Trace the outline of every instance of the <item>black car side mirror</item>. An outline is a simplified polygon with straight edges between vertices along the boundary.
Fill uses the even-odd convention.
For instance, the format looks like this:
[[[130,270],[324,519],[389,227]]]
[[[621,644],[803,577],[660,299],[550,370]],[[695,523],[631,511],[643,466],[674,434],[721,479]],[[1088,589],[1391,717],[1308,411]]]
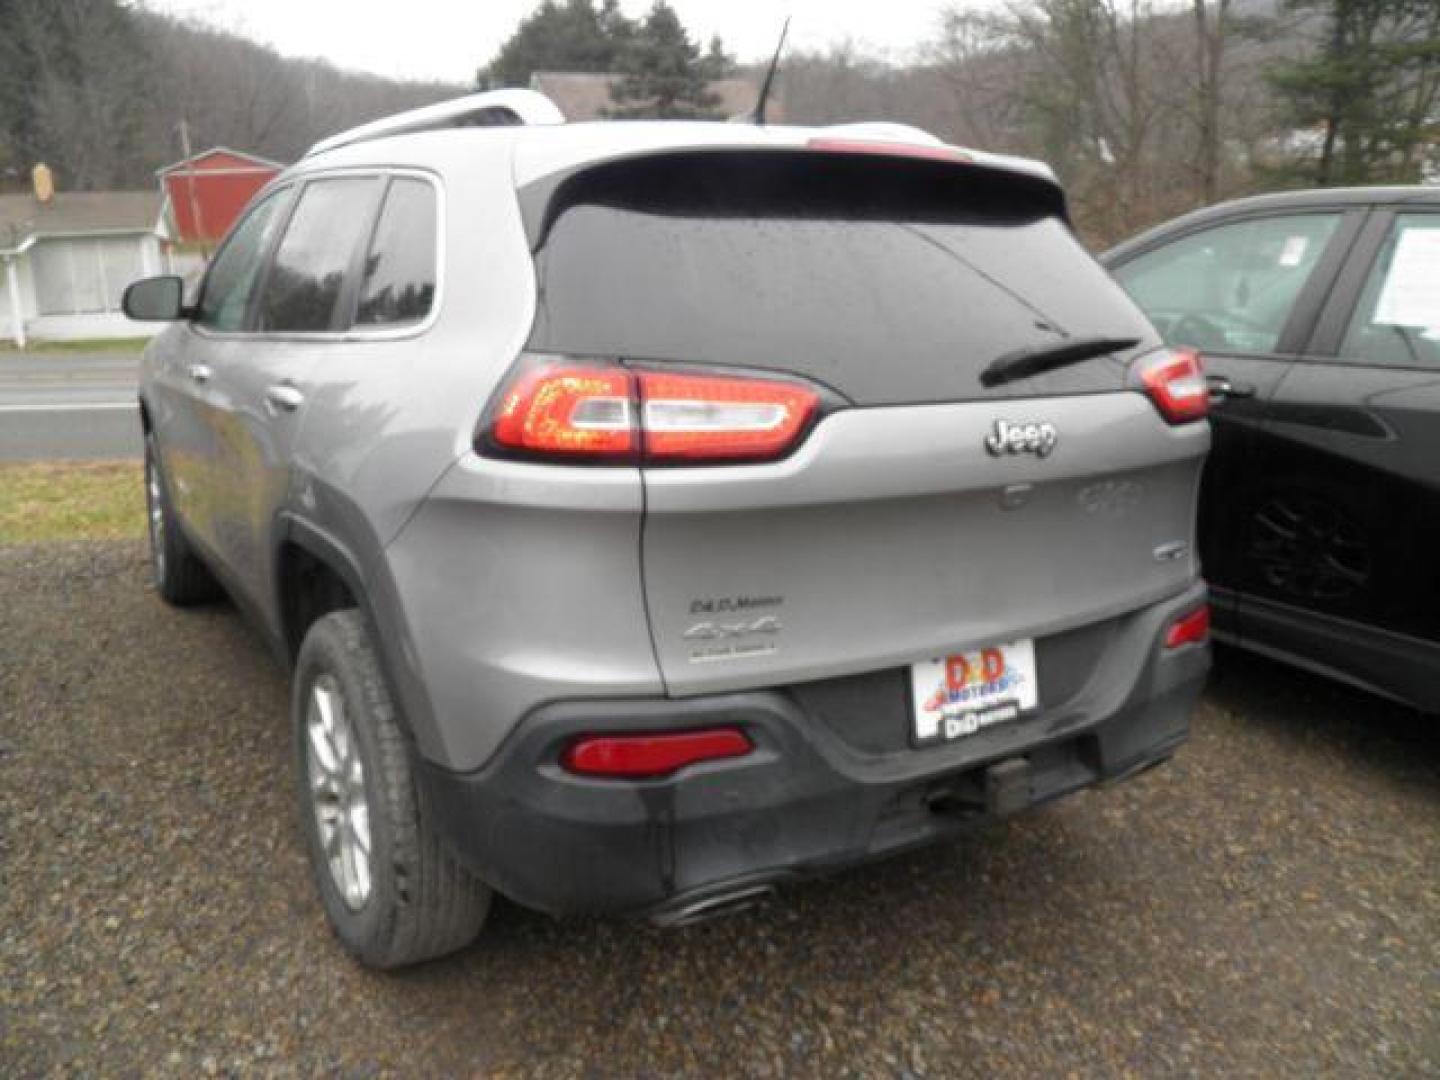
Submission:
[[[183,303],[183,280],[177,276],[159,276],[135,281],[127,287],[122,298],[122,309],[127,317],[133,320],[146,321],[175,321],[186,315]]]

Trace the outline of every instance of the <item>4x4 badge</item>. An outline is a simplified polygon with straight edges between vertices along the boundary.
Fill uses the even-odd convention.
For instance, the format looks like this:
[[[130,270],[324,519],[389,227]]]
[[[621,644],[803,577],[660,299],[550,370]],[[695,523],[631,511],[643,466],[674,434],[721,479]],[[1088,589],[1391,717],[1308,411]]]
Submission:
[[[1048,456],[1054,449],[1058,441],[1058,429],[1050,422],[1017,424],[1004,420],[996,420],[993,432],[985,437],[984,444],[987,451],[993,456],[998,457],[1004,454],[1033,453],[1042,458]]]

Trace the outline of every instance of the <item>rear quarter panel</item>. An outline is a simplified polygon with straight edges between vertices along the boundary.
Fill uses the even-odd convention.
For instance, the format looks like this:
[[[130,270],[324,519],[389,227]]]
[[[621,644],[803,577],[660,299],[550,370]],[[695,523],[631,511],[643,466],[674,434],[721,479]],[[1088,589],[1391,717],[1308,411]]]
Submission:
[[[358,568],[395,690],[422,754],[453,769],[475,768],[526,709],[556,690],[546,672],[530,672],[535,660],[514,660],[521,673],[506,679],[507,665],[522,647],[516,630],[534,631],[526,612],[543,613],[557,624],[578,623],[584,605],[595,611],[593,597],[559,593],[549,574],[573,570],[585,547],[556,552],[547,530],[566,530],[567,514],[526,508],[533,484],[503,468],[478,479],[455,464],[470,453],[475,427],[491,395],[521,350],[531,327],[536,303],[534,273],[513,189],[509,141],[497,134],[493,148],[478,136],[462,141],[420,135],[393,143],[424,145],[423,159],[444,188],[439,316],[425,331],[388,340],[349,341],[325,347],[307,403],[289,513],[338,549]],[[658,687],[639,591],[639,473],[624,470],[596,495],[611,511],[590,541],[619,551],[614,567],[629,576],[606,587],[636,598],[631,634],[640,653],[615,661],[650,677],[618,678],[628,690]],[[528,610],[523,605],[526,586],[535,590]],[[326,157],[350,164],[343,151]]]

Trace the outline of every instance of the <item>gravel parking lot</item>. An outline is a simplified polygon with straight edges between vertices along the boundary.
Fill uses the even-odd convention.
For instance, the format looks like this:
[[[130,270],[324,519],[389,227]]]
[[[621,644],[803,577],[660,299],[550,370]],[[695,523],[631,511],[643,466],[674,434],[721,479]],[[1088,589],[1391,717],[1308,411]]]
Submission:
[[[1086,793],[959,842],[788,891],[756,912],[681,931],[603,920],[559,923],[502,904],[481,942],[459,957],[393,976],[358,969],[332,943],[312,894],[293,808],[284,678],[230,607],[169,611],[146,586],[142,545],[129,542],[0,549],[0,1074],[274,1072],[669,1075],[1435,1075],[1440,1072],[1440,723],[1246,656],[1226,654],[1189,745],[1172,765],[1114,789]]]

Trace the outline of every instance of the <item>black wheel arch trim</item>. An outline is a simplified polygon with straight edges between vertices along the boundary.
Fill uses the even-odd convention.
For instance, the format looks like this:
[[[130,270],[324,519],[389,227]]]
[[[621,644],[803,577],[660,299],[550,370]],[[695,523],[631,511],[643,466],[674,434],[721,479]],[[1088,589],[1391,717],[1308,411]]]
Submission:
[[[289,510],[278,514],[272,536],[272,550],[275,554],[274,566],[279,567],[279,553],[288,544],[299,548],[334,572],[342,581],[356,602],[374,641],[382,674],[396,709],[401,728],[422,753],[439,746],[432,707],[419,672],[411,671],[405,664],[406,649],[395,637],[387,620],[381,618],[375,607],[373,576],[366,573],[362,563],[339,537]],[[277,611],[284,612],[283,581],[277,572],[273,586]],[[287,647],[283,656],[287,672],[293,669],[295,654]],[[288,632],[282,625],[279,636],[286,639]]]

